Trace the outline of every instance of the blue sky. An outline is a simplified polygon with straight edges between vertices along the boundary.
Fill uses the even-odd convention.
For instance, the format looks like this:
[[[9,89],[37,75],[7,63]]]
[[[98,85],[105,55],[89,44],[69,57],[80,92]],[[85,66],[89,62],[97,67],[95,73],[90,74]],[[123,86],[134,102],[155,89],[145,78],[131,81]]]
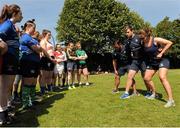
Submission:
[[[160,21],[166,16],[170,17],[170,20],[174,20],[175,19],[180,18],[180,0],[118,0],[116,1],[120,1],[124,3],[132,10],[136,12],[142,17],[143,17],[145,21],[147,21],[151,23],[151,25],[156,26],[159,21]]]
[[[55,38],[56,33],[55,29],[58,18],[58,16],[62,10],[64,4],[64,0],[0,0],[0,6],[1,10],[4,4],[10,4],[14,3],[19,5],[21,7],[23,14],[23,21],[19,24],[18,25],[24,24],[25,22],[26,21],[33,18],[36,19],[37,28],[41,33],[42,29],[50,29]],[[144,18],[144,20],[149,22],[154,26],[166,16],[170,17],[171,20],[175,19],[180,18],[180,0],[115,0],[117,1],[124,2],[131,10],[135,11],[139,14]]]

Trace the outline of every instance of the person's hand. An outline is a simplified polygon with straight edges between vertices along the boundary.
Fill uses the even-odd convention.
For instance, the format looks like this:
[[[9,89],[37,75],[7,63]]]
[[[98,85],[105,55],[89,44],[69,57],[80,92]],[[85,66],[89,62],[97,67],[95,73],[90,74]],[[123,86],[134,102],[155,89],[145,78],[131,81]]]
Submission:
[[[50,56],[50,60],[54,63],[57,63],[56,59],[55,59],[51,57]]]
[[[116,70],[114,71],[115,75],[118,75],[118,71]]]
[[[162,58],[163,54],[161,53],[160,52],[157,56],[157,58],[160,58],[158,59]]]

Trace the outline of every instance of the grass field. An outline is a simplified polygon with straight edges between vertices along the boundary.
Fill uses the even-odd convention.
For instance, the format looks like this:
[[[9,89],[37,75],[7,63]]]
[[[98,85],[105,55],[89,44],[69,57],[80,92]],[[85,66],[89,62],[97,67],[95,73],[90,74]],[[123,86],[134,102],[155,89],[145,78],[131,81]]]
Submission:
[[[32,126],[34,127],[41,126],[74,127],[114,127],[118,126],[129,127],[133,126],[142,127],[155,127],[176,126],[176,127],[180,126],[180,70],[170,70],[168,76],[168,77],[173,89],[174,98],[176,103],[176,106],[172,108],[164,108],[164,104],[166,103],[167,96],[157,76],[153,79],[157,89],[157,91],[162,98],[161,99],[151,100],[145,99],[143,95],[125,100],[118,99],[119,97],[124,91],[126,76],[122,78],[120,89],[120,94],[111,94],[112,88],[114,83],[113,74],[90,75],[90,80],[93,85],[86,87],[79,87],[74,90],[69,90],[51,93],[53,94],[50,97],[46,98],[38,105],[37,105],[35,110],[31,110],[17,113],[17,118],[14,123],[9,126]],[[137,82],[137,88],[142,95],[146,89],[145,88],[139,73],[135,78]]]

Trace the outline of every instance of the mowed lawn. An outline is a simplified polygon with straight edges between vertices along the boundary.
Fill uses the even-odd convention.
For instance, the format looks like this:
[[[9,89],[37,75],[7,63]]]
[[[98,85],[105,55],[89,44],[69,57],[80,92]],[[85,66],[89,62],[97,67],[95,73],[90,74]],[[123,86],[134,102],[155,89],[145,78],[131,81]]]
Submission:
[[[152,100],[145,99],[143,95],[145,91],[145,87],[139,73],[136,77],[137,87],[142,96],[134,97],[124,100],[118,98],[124,91],[125,84],[127,75],[122,78],[120,89],[120,94],[113,94],[111,93],[114,82],[114,78],[113,74],[109,74],[91,75],[90,78],[91,86],[85,87],[77,87],[77,89],[61,91],[56,92],[52,93],[49,97],[45,98],[41,103],[36,106],[35,110],[30,110],[23,112],[18,112],[15,122],[11,126],[32,126],[36,127],[39,126],[76,127],[114,127],[118,126],[129,127],[133,126],[142,127],[150,127],[157,126],[155,127],[174,126],[180,126],[180,70],[169,70],[168,78],[172,86],[174,98],[177,106],[170,108],[164,108],[165,102],[166,104],[167,96],[162,85],[161,84],[156,74],[153,80],[156,86],[160,99]]]

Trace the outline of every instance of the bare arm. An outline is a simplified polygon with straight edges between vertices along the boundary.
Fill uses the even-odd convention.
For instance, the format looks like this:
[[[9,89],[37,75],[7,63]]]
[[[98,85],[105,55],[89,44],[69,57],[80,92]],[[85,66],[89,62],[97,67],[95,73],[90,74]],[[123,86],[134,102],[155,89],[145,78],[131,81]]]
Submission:
[[[171,41],[161,38],[158,37],[154,38],[154,41],[158,43],[156,44],[163,45],[165,46],[157,56],[159,58],[161,58],[166,51],[171,47],[173,43]]]
[[[77,58],[78,57],[71,56],[69,52],[69,50],[67,50],[67,54],[68,58],[72,60],[76,60]]]
[[[114,58],[113,61],[112,61],[115,74],[117,75],[118,74],[117,67],[117,62]]]
[[[8,48],[7,44],[0,38],[0,55],[2,55],[7,52]]]

